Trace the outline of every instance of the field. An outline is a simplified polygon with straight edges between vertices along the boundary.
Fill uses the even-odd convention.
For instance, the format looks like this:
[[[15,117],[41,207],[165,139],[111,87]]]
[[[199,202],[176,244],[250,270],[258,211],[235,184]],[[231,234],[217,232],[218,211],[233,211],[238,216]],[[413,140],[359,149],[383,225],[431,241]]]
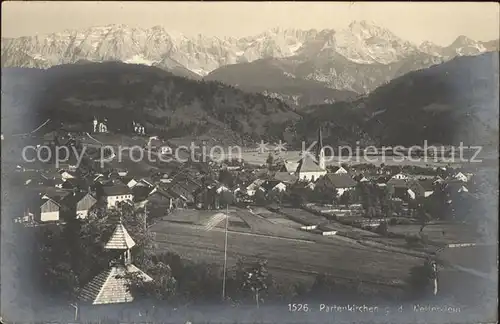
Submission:
[[[470,243],[474,243],[478,240],[478,236],[474,234],[474,229],[470,225],[460,224],[430,224],[423,228],[422,234],[428,238],[428,240],[436,244]],[[388,227],[390,232],[407,236],[412,235],[419,235],[421,226],[416,224],[417,225],[397,225]]]
[[[280,280],[302,280],[306,278],[312,279],[317,273],[328,273],[340,279],[358,279],[370,284],[389,285],[401,284],[408,274],[411,267],[422,263],[421,259],[401,254],[388,253],[379,249],[368,247],[346,239],[331,237],[324,237],[275,224],[264,218],[245,210],[237,209],[229,213],[235,214],[249,225],[249,228],[243,231],[230,227],[228,234],[228,262],[231,267],[239,257],[263,257],[268,260],[271,273]],[[177,214],[174,220],[167,216],[161,221],[153,226],[152,230],[155,234],[156,245],[159,250],[166,250],[175,252],[188,259],[213,263],[223,265],[225,232],[222,228],[214,227],[208,230],[201,225],[182,224],[177,221],[181,214]],[[202,218],[206,216],[193,216],[190,211],[185,214],[187,219]],[[218,210],[212,213],[217,214]]]

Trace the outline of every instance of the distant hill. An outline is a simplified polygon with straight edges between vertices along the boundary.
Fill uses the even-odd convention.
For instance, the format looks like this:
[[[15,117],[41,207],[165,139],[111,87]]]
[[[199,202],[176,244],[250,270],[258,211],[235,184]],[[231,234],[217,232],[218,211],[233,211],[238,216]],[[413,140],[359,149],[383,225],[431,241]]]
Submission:
[[[429,144],[437,143],[446,144],[459,144],[462,140],[465,144],[478,145],[498,143],[499,93],[498,52],[491,52],[476,56],[458,57],[448,62],[404,75],[378,88],[369,95],[349,103],[342,103],[312,107],[305,109],[312,112],[294,125],[295,129],[303,131],[296,136],[314,138],[315,129],[310,126],[322,123],[335,125],[336,130],[328,129],[329,133],[342,132],[347,136],[345,128],[352,128],[351,137],[343,140],[355,141],[356,137],[362,138],[361,133],[375,142],[388,145],[422,145],[424,140],[428,140]],[[363,130],[358,135],[358,130]]]
[[[294,74],[299,65],[292,59],[276,59],[272,58],[259,60],[252,62],[225,66],[215,70],[206,76],[203,80],[212,81],[219,81],[226,84],[232,85],[248,92],[261,92],[269,96],[280,98],[291,106],[300,109],[305,106],[319,104],[354,100],[358,95],[356,92],[348,90],[340,90],[329,88],[323,83],[315,80],[310,80],[303,78],[296,78]]]
[[[171,137],[196,136],[204,135],[217,140],[229,140],[236,142],[270,136],[279,124],[299,117],[282,101],[259,94],[248,94],[238,89],[215,82],[196,81],[176,76],[159,68],[114,62],[98,63],[85,62],[85,64],[61,65],[43,71],[35,69],[2,69],[2,88],[6,84],[6,91],[2,93],[2,117],[5,112],[15,115],[22,111],[29,111],[33,117],[26,129],[48,118],[55,122],[78,127],[89,130],[93,117],[107,118],[111,131],[126,131],[131,129],[133,120],[145,123],[147,128]],[[9,106],[4,108],[4,96]],[[25,98],[37,98],[26,103]],[[4,118],[2,118],[2,129],[4,125]],[[31,76],[37,76],[36,80]]]

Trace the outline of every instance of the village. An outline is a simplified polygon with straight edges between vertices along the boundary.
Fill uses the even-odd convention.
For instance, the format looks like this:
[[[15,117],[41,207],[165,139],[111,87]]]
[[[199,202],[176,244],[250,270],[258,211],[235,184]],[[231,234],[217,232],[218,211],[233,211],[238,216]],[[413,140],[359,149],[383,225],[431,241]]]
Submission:
[[[52,162],[16,163],[10,176],[18,194],[17,215],[12,215],[12,221],[19,226],[33,229],[65,226],[77,218],[82,224],[114,214],[108,226],[113,229],[110,237],[103,237],[105,250],[115,251],[116,259],[79,289],[79,302],[94,305],[127,303],[135,299],[124,279],[115,279],[115,274],[138,273],[144,282],[155,280],[144,270],[133,264],[136,229],[127,228],[120,213],[125,209],[131,210],[136,225],[152,234],[155,253],[173,252],[190,261],[221,265],[236,266],[239,258],[264,258],[274,279],[285,284],[314,280],[316,272],[328,274],[339,280],[365,282],[368,290],[380,292],[379,286],[392,286],[399,291],[405,291],[407,278],[412,268],[427,264],[437,273],[436,260],[450,271],[472,273],[471,262],[463,266],[461,257],[455,253],[441,253],[452,248],[472,249],[481,242],[484,226],[469,216],[476,203],[481,186],[474,173],[455,167],[377,166],[369,164],[326,166],[320,128],[314,156],[305,154],[296,161],[283,160],[273,152],[266,152],[266,164],[253,165],[237,159],[227,160],[221,163],[209,162],[162,163],[110,162],[101,168],[97,147],[117,137],[109,132],[104,122],[95,119],[90,133],[55,131],[36,138],[38,145],[69,146],[81,152],[83,147],[88,147],[78,168],[71,157],[56,169]],[[134,122],[132,135],[126,138],[158,154],[171,154],[172,143],[146,134],[143,126]],[[438,295],[438,282],[429,287],[431,295]],[[492,265],[486,265],[481,273],[489,273]]]

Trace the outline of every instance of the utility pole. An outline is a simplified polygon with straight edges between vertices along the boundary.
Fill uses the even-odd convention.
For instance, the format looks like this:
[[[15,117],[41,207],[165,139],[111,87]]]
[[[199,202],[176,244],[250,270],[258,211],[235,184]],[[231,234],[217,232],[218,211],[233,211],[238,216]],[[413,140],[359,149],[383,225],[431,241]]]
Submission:
[[[70,304],[75,310],[74,316],[74,320],[77,321],[78,319],[78,304],[76,303],[72,304]]]
[[[226,202],[226,213],[225,232],[225,237],[224,256],[224,260],[223,279],[222,298],[224,301],[225,299],[226,277],[227,257],[227,250],[228,230],[228,217],[229,219],[228,210],[228,205]]]

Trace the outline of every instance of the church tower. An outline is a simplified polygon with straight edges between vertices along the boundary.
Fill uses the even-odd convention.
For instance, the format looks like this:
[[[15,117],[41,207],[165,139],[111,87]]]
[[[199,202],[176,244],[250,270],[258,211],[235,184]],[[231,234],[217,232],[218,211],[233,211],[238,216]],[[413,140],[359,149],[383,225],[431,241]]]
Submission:
[[[320,168],[324,170],[326,169],[325,162],[325,158],[323,145],[322,138],[322,134],[321,125],[318,130],[318,136],[316,154],[316,159]]]

